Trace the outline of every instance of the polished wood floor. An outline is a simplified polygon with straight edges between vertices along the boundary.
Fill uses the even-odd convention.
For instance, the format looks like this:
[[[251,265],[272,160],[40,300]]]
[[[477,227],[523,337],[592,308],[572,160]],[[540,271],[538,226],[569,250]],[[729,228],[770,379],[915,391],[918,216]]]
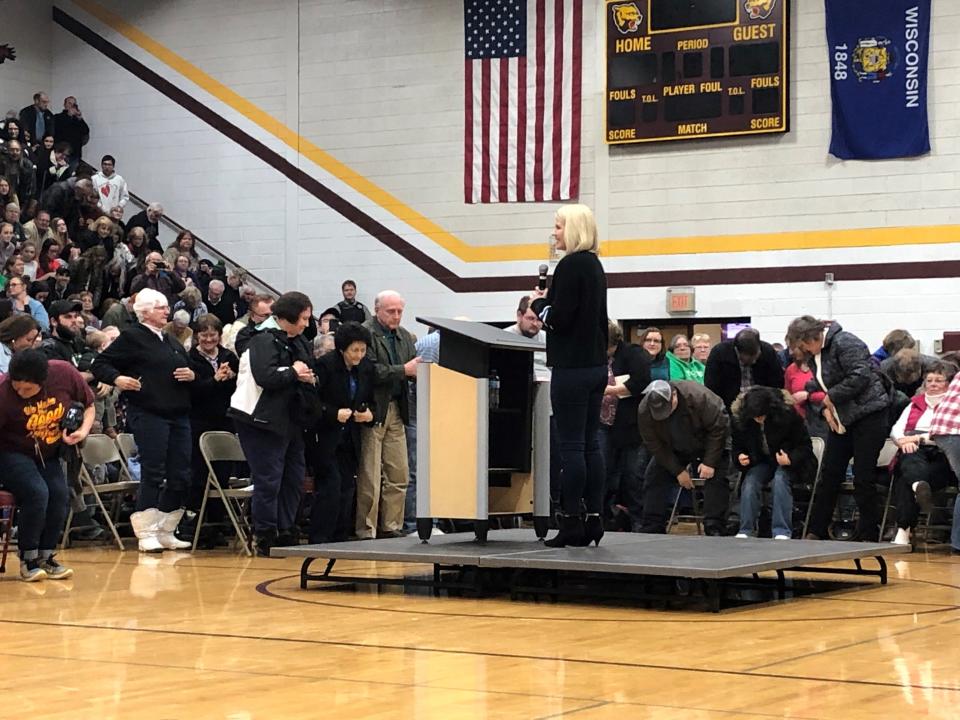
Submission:
[[[867,587],[711,614],[702,610],[649,610],[638,607],[464,599],[398,592],[299,590],[295,560],[244,559],[226,552],[145,557],[106,549],[81,549],[61,556],[77,573],[71,581],[25,584],[9,571],[0,582],[0,717],[84,719],[131,718],[169,719],[392,718],[452,720],[467,718],[687,719],[740,718],[959,718],[960,710],[960,558],[940,551],[917,552],[892,565],[890,585]],[[344,562],[342,571],[369,572],[372,564]]]

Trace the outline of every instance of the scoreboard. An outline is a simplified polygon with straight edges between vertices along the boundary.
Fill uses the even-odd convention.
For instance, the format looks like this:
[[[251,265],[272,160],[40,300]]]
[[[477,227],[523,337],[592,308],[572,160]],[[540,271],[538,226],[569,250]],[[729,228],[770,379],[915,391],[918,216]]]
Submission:
[[[606,0],[606,40],[605,137],[607,144],[619,144],[786,132],[788,128],[788,32],[789,10],[787,0]]]

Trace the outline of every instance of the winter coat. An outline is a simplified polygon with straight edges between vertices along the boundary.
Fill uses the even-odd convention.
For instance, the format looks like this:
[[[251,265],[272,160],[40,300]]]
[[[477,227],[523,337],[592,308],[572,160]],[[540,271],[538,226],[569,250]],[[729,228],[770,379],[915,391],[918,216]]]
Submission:
[[[236,420],[282,437],[289,437],[303,429],[303,402],[315,389],[299,381],[292,364],[298,360],[312,366],[313,362],[308,346],[300,337],[290,338],[271,318],[261,324],[262,331],[255,335],[240,360],[236,391],[231,399],[228,415]]]
[[[412,335],[405,329],[400,326],[397,330],[396,350],[400,364],[394,365],[390,357],[389,348],[384,329],[375,317],[363,324],[371,333],[372,341],[367,350],[367,356],[374,365],[374,422],[381,425],[385,420],[390,400],[397,400],[402,421],[407,425],[410,421],[410,409],[408,383],[403,364],[416,357],[416,349]],[[394,391],[398,382],[400,386],[399,396],[395,397]]]
[[[766,416],[762,426],[752,418],[744,416],[741,410],[741,398],[734,402],[731,411],[733,416],[732,457],[736,467],[746,469],[764,461],[776,462],[776,453],[782,450],[790,458],[791,464],[785,467],[796,483],[812,482],[816,472],[817,462],[812,447],[811,439],[804,420],[794,409],[792,396],[784,389],[782,402]],[[741,454],[749,455],[750,463],[742,467],[736,459]]]
[[[669,383],[678,393],[678,406],[668,420],[655,421],[648,407],[650,396],[646,395],[639,405],[638,416],[638,426],[645,445],[655,458],[658,464],[673,475],[678,475],[692,459],[699,459],[705,464],[717,469],[723,461],[729,422],[722,400],[707,388],[693,381],[679,381]],[[678,455],[673,445],[671,426],[675,419],[687,427],[690,448],[694,457],[685,457],[688,453]]]
[[[728,410],[741,391],[741,367],[733,340],[728,340],[713,346],[706,363],[704,381],[705,386],[721,397]],[[769,343],[760,340],[761,352],[752,369],[753,384],[779,389],[784,388],[784,373],[775,350]]]
[[[843,426],[850,426],[865,416],[890,407],[892,388],[887,387],[881,374],[871,361],[868,348],[857,336],[843,330],[839,323],[833,323],[827,331],[819,358],[822,365],[822,375],[828,397],[833,402]],[[808,390],[819,390],[817,360],[816,356],[810,362],[813,379],[808,386]]]

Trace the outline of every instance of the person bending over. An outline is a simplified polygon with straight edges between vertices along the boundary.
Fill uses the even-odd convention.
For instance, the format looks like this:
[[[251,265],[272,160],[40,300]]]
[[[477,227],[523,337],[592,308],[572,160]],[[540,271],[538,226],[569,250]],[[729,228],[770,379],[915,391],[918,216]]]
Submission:
[[[653,457],[646,470],[641,533],[666,533],[669,505],[678,485],[691,491],[694,487],[692,476],[704,479],[705,513],[704,532],[708,535],[718,536],[724,533],[729,490],[726,478],[729,456],[726,449],[728,418],[721,399],[701,384],[691,381],[669,382],[655,379],[645,390],[638,412],[638,425],[645,444]]]
[[[792,483],[812,480],[816,470],[816,460],[803,418],[785,403],[784,392],[756,385],[734,402],[733,455],[745,472],[741,488],[739,538],[756,536],[756,526],[762,503],[762,487],[771,482],[773,486],[772,513],[774,540],[789,540],[792,536]]]

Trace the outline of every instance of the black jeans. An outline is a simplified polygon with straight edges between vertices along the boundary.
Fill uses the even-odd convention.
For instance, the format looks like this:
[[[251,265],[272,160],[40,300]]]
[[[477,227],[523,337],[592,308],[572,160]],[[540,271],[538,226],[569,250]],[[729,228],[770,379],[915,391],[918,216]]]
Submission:
[[[0,465],[3,469],[3,488],[14,495],[19,510],[18,533],[18,545],[21,558],[30,559],[37,557],[38,550],[55,550],[68,513],[68,489],[60,460],[56,455],[47,460],[45,465],[39,465],[32,457],[16,452],[0,453]],[[74,448],[69,448],[68,452],[75,452]]]
[[[237,422],[237,429],[240,442],[251,471],[253,486],[252,512],[255,533],[261,534],[273,531],[288,531],[295,525],[296,517],[302,495],[305,475],[305,465],[303,431],[298,428],[291,428],[291,436],[285,437],[259,428],[244,422]]]
[[[920,511],[913,489],[913,484],[919,481],[926,481],[934,492],[941,490],[953,484],[955,477],[945,455],[936,445],[923,444],[914,453],[903,453],[899,455],[895,471],[894,483],[897,523],[898,528],[912,528],[916,525]]]
[[[876,469],[878,457],[888,433],[888,411],[884,409],[866,416],[846,428],[846,434],[840,435],[832,431],[828,434],[821,467],[821,476],[811,514],[809,531],[823,539],[827,537],[839,490],[845,478],[849,460],[853,457],[854,483],[854,496],[859,512],[860,537],[864,540],[876,541],[878,536],[879,515],[876,486]]]
[[[610,510],[616,503],[626,508],[631,522],[631,529],[638,528],[642,517],[643,498],[643,477],[649,458],[648,452],[642,444],[617,447],[613,442],[611,437],[612,433],[610,427],[601,425],[599,437],[606,467],[605,510]]]
[[[127,410],[127,421],[133,432],[141,460],[141,477],[136,506],[138,511],[155,508],[163,512],[170,512],[185,506],[188,497],[190,485],[192,446],[190,420],[188,415],[169,418],[154,414],[130,403]]]
[[[600,408],[604,389],[607,384],[607,367],[603,365],[591,368],[553,368],[551,382],[551,398],[559,443],[561,460],[561,510],[568,515],[579,515],[582,498],[588,513],[601,513],[605,481],[604,461],[599,444]]]
[[[350,436],[338,437],[346,434],[339,428],[335,428],[336,437],[332,440],[321,436],[320,441],[313,449],[310,463],[314,478],[314,492],[310,518],[309,543],[322,543],[346,540],[353,530],[355,517],[354,506],[356,491],[356,476],[358,469],[358,458]]]
[[[640,531],[646,533],[665,533],[674,497],[680,486],[677,477],[652,458],[646,469],[643,499],[643,512]],[[721,532],[725,525],[729,498],[729,486],[727,478],[729,463],[729,457],[725,452],[712,477],[704,483],[704,527]],[[701,463],[701,459],[695,459],[687,464],[691,477],[696,477],[697,466]]]

